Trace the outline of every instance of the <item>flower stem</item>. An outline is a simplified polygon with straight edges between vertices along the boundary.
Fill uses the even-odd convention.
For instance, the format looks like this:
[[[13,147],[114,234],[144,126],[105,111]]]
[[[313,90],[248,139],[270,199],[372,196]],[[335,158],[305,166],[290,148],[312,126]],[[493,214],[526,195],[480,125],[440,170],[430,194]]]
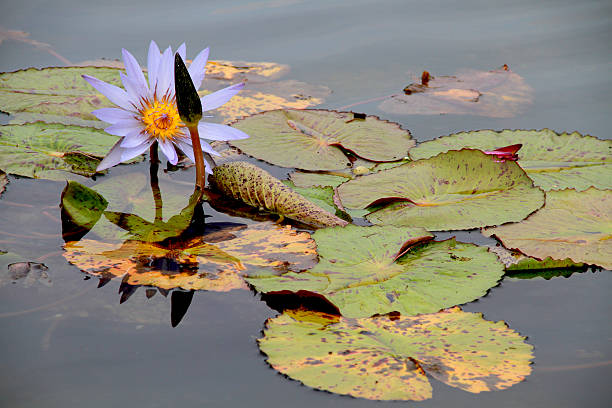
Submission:
[[[196,167],[196,188],[202,190],[204,189],[205,183],[205,170],[204,157],[200,142],[198,130],[197,125],[188,126],[190,133],[194,155]]]

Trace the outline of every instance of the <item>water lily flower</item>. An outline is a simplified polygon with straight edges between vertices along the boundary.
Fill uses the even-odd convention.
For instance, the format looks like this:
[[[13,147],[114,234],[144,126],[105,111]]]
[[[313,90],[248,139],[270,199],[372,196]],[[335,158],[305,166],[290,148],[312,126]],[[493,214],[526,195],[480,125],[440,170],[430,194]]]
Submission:
[[[158,142],[160,148],[170,163],[176,164],[178,160],[176,146],[188,157],[195,162],[194,154],[190,134],[185,124],[180,119],[176,103],[174,79],[174,54],[169,46],[162,54],[155,41],[150,42],[147,65],[148,83],[135,57],[124,48],[122,52],[126,73],[121,72],[120,77],[125,89],[109,84],[89,75],[82,76],[85,80],[119,107],[105,108],[91,112],[99,119],[112,124],[104,130],[120,138],[99,165],[97,171],[103,170],[129,160],[145,152],[154,142]],[[243,139],[249,137],[244,132],[226,125],[199,121],[198,128],[202,150],[211,155],[220,156],[205,140],[215,140],[222,141]],[[239,83],[204,96],[201,100],[203,111],[214,110],[227,102],[244,87],[244,83]],[[198,54],[187,69],[196,89],[200,87],[204,78],[209,49],[207,48]],[[176,52],[185,60],[186,47],[183,43]],[[206,173],[212,173],[210,166],[206,162]]]

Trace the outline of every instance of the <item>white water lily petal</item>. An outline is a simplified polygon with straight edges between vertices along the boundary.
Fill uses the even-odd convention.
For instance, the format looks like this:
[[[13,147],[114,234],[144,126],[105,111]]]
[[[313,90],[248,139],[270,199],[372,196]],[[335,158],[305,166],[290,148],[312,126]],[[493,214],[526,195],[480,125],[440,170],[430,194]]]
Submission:
[[[126,75],[120,71],[120,77],[123,84],[127,92],[130,99],[131,104],[136,107],[141,107],[141,101],[140,101],[142,93],[138,86]],[[145,96],[149,96],[146,93]]]
[[[112,102],[120,107],[129,111],[135,111],[135,107],[131,104],[130,99],[126,91],[114,85],[109,84],[94,77],[87,75],[82,75],[82,77],[91,85],[105,96]]]
[[[190,66],[189,65],[188,71],[197,91],[199,89],[204,79],[206,70],[206,66],[209,55],[209,48],[206,48],[199,53],[195,58]]]
[[[121,147],[125,149],[129,148],[133,148],[141,145],[145,143],[150,139],[149,135],[145,133],[142,129],[137,129],[130,132],[124,137],[122,139],[121,143]]]
[[[102,171],[114,166],[121,162],[121,158],[122,150],[120,146],[122,139],[119,139],[96,168],[96,171]]]
[[[174,62],[172,51],[170,47],[168,47],[161,56],[159,65],[158,69],[157,90],[157,96],[161,97],[165,95],[170,94],[174,95],[174,87],[170,88],[171,82],[173,86],[174,73],[173,66],[173,60]]]
[[[173,143],[167,140],[158,140],[159,146],[166,157],[171,164],[175,165],[178,161],[178,157],[174,146]]]
[[[143,130],[143,125],[139,120],[133,119],[123,120],[119,121],[112,125],[104,129],[108,133],[114,135],[123,137],[127,135],[131,132],[135,130]]]
[[[148,55],[147,64],[148,76],[151,93],[155,92],[158,72],[159,64],[161,57],[161,53],[155,41],[151,41],[149,48]]]
[[[203,111],[207,111],[215,109],[221,106],[227,102],[242,89],[245,87],[245,83],[240,83],[225,88],[205,96],[201,98],[202,108]]]
[[[183,60],[184,62],[186,59],[186,45],[187,44],[183,43],[178,47],[177,52],[181,57]]]
[[[128,149],[121,148],[121,162],[124,162],[129,160],[142,154],[150,147],[154,140],[150,140],[148,141],[142,145],[132,148],[126,148]]]
[[[122,109],[112,108],[103,108],[90,112],[100,120],[113,124],[123,120],[135,119],[134,113]]]
[[[177,145],[190,160],[195,163],[195,157],[192,146],[182,141],[178,141]],[[213,174],[212,169],[207,160],[205,158],[204,162],[205,166],[205,172],[208,174]],[[215,152],[214,151],[215,155],[219,156],[219,154]]]
[[[122,49],[122,54],[127,74],[127,75],[134,85],[138,91],[137,95],[142,96],[149,94],[149,89],[145,78],[141,68],[134,56],[130,52],[125,49]]]
[[[203,122],[198,123],[198,130],[200,138],[211,140],[225,141],[230,140],[236,140],[245,139],[249,137],[247,134],[242,131],[232,127],[226,125],[211,123]]]

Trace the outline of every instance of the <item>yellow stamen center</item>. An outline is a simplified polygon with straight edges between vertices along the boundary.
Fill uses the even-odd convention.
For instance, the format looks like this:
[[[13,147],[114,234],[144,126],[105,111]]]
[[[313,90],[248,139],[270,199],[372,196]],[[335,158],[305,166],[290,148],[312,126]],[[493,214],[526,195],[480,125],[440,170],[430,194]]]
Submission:
[[[179,136],[185,135],[182,130],[185,126],[180,119],[175,100],[165,96],[158,100],[156,96],[152,101],[144,100],[140,109],[141,119],[145,126],[145,132],[151,137],[163,141],[173,141]]]

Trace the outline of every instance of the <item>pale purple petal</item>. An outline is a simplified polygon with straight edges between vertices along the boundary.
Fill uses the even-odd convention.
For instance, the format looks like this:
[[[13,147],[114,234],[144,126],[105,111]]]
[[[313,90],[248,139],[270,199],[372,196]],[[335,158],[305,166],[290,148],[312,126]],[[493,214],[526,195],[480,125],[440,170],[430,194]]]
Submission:
[[[177,145],[190,160],[195,163],[195,159],[193,150],[192,146],[186,143],[181,141],[177,141]],[[205,166],[205,172],[209,174],[212,174],[212,170],[207,160],[204,160]]]
[[[140,129],[137,129],[130,132],[123,138],[121,143],[121,147],[125,149],[139,146],[145,143],[149,140],[150,136]]]
[[[198,123],[198,130],[200,138],[211,140],[217,140],[221,141],[245,139],[249,137],[247,134],[235,128],[226,125],[211,123],[203,122]]]
[[[148,76],[150,87],[152,94],[155,90],[157,79],[159,64],[161,57],[161,53],[155,41],[151,41],[149,48],[147,64]]]
[[[90,112],[100,120],[113,124],[119,121],[132,119],[135,117],[133,113],[122,109],[114,108],[103,108]]]
[[[151,145],[151,144],[155,141],[151,139],[146,142],[142,145],[132,148],[126,148],[128,149],[121,148],[122,153],[121,156],[121,161],[124,162],[129,160],[145,152]]]
[[[201,139],[200,140],[200,144],[203,151],[209,153],[210,155],[217,156],[221,156],[219,153],[214,150],[210,144],[205,141]],[[192,146],[192,143],[191,138],[185,138],[181,140],[190,146]]]
[[[161,97],[167,94],[174,94],[173,78],[174,74],[173,63],[173,58],[172,51],[169,46],[164,52],[161,57],[158,70],[157,87],[157,96]],[[169,88],[172,83],[172,89]]]
[[[131,103],[127,92],[119,87],[109,84],[89,75],[81,75],[85,80],[97,90],[107,97],[113,103],[120,107],[130,111],[135,111],[134,107]]]
[[[246,83],[240,83],[225,88],[205,96],[201,98],[202,108],[203,111],[207,111],[215,109],[221,106],[227,102],[242,89],[243,89]]]
[[[206,66],[209,55],[209,48],[206,48],[199,53],[195,58],[189,67],[188,71],[197,91],[199,89],[205,76]]]
[[[118,136],[122,136],[122,137],[127,135],[131,132],[137,130],[143,130],[144,126],[143,126],[142,122],[132,118],[133,119],[123,120],[119,121],[112,125],[104,129],[107,133]]]
[[[149,96],[149,89],[145,78],[141,68],[134,56],[130,52],[125,49],[122,49],[122,54],[126,70],[128,76],[132,82],[136,87],[140,96]]]
[[[186,45],[187,44],[183,43],[178,47],[177,52],[181,57],[183,60],[184,62],[186,58]]]
[[[137,85],[126,75],[121,72],[119,74],[122,82],[129,96],[131,103],[135,106],[141,106],[140,100],[143,95],[140,92]]]
[[[122,150],[120,146],[121,139],[119,139],[96,168],[96,171],[102,171],[114,166],[121,162],[121,158]]]
[[[158,140],[159,144],[159,146],[164,154],[167,158],[170,163],[174,165],[178,162],[178,157],[176,151],[172,142],[165,140]]]

